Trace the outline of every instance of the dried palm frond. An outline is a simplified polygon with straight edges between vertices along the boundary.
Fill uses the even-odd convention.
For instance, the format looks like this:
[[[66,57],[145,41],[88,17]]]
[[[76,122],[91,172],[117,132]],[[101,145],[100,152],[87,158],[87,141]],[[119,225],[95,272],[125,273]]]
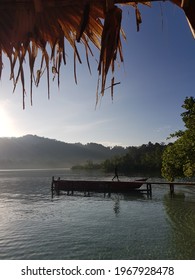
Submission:
[[[113,7],[113,8],[107,11],[105,18],[104,26],[102,34],[101,47],[99,63],[98,69],[99,73],[102,77],[102,81],[101,90],[102,94],[104,94],[104,90],[106,83],[106,77],[108,73],[110,67],[111,65],[113,70],[114,68],[114,62],[116,58],[117,52],[118,47],[120,46],[119,42],[120,40],[120,36],[119,38],[121,24],[122,12],[118,7],[114,6]]]
[[[140,12],[138,8],[138,4],[143,4],[151,7],[151,2],[161,0],[153,0],[149,1],[139,0],[135,1],[129,0],[46,0],[0,0],[0,78],[3,70],[3,64],[2,53],[6,54],[10,62],[10,78],[13,82],[14,91],[19,80],[22,86],[23,102],[24,103],[26,94],[25,85],[26,73],[24,70],[24,63],[27,62],[30,70],[30,94],[32,102],[33,83],[37,87],[43,74],[46,71],[47,84],[48,88],[48,97],[50,94],[50,74],[53,74],[53,80],[57,76],[58,87],[60,84],[60,71],[62,64],[66,65],[66,55],[65,48],[67,40],[73,48],[74,56],[74,70],[75,82],[77,82],[76,67],[76,62],[82,63],[80,55],[77,47],[79,43],[84,45],[87,63],[90,72],[89,54],[93,55],[90,45],[92,44],[100,51],[98,70],[101,87],[100,91],[103,96],[106,85],[106,78],[109,70],[114,71],[114,64],[118,53],[121,61],[123,61],[122,48],[120,33],[125,39],[125,34],[121,27],[122,11],[119,7],[122,5],[134,7],[135,11],[137,26],[137,30],[139,30],[139,26],[142,21]],[[169,0],[184,10],[193,30],[195,30],[195,22],[194,18],[195,10],[195,1],[191,0]],[[111,94],[113,97],[113,88],[115,84],[113,75],[111,82]],[[41,61],[39,68],[37,61]],[[38,54],[42,54],[40,59]]]

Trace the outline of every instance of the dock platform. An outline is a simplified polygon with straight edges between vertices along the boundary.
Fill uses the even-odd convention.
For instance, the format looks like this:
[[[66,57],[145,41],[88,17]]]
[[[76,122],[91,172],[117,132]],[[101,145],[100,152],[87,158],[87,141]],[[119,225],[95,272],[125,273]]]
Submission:
[[[52,179],[51,188],[52,196],[55,194],[59,195],[61,192],[65,192],[69,195],[73,195],[75,191],[76,192],[84,193],[85,196],[89,196],[91,192],[92,193],[104,193],[104,197],[107,193],[109,196],[113,193],[120,193],[124,194],[139,193],[147,194],[148,198],[152,196],[152,185],[162,185],[169,186],[170,190],[170,194],[172,195],[174,194],[175,186],[195,186],[195,182],[158,182],[150,181],[146,178],[138,180],[132,181],[112,181],[90,180],[66,180],[58,178],[56,180],[53,175]]]
[[[53,176],[52,178],[52,182],[51,187],[52,193],[60,194],[61,191],[66,192],[67,192],[68,195],[72,194],[73,196],[74,192],[81,192],[85,194],[83,195],[90,195],[90,193],[103,193],[104,195],[108,194],[109,195],[112,193],[128,193],[137,192],[146,193],[151,196],[151,185],[146,184],[146,183],[147,178],[134,181],[105,181],[97,180],[99,181],[93,180],[61,180],[60,178],[56,179],[55,180]],[[141,187],[144,183],[146,186],[146,188],[141,188]]]

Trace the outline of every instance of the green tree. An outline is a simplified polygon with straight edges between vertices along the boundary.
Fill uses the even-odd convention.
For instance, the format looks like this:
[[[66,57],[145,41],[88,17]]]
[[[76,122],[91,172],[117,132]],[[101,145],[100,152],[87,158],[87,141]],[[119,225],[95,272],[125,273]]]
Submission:
[[[186,97],[183,105],[182,106],[185,110],[181,115],[186,128],[186,130],[182,131],[178,131],[170,135],[172,137],[177,137],[178,139],[172,144],[168,145],[163,154],[162,169],[162,176],[171,181],[178,177],[191,177],[195,176],[195,98],[191,97]]]
[[[102,163],[102,167],[105,171],[109,172],[114,170],[114,166],[117,165],[120,172],[129,173],[136,172],[156,172],[160,173],[162,161],[162,155],[164,148],[165,150],[165,146],[162,142],[162,144],[157,144],[159,143],[152,144],[150,141],[148,144],[144,144],[138,147],[129,147],[126,154],[122,156],[114,157],[111,159],[107,160]]]

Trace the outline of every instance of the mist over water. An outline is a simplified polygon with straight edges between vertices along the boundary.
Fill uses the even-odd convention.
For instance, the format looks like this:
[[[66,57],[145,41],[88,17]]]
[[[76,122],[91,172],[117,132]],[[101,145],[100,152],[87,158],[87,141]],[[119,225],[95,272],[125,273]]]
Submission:
[[[0,259],[119,259],[195,259],[195,187],[180,186],[176,187],[174,197],[169,196],[169,187],[162,185],[154,185],[152,199],[144,195],[122,195],[112,194],[110,198],[100,194],[93,194],[89,197],[85,197],[81,194],[71,196],[63,195],[51,197],[51,180],[52,176],[70,179],[91,179],[96,180],[100,179],[110,180],[114,174],[106,175],[100,172],[75,171],[67,170],[24,170],[0,171]],[[131,178],[120,178],[129,181]]]

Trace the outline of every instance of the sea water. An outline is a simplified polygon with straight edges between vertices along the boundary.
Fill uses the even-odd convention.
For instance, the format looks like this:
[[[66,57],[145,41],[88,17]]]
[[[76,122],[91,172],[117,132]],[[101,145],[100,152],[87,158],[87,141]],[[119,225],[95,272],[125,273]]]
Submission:
[[[25,260],[41,259],[56,260],[68,259],[72,260],[77,259],[103,260],[108,259],[149,259],[195,259],[195,187],[183,186],[175,187],[175,195],[171,198],[168,186],[162,185],[154,185],[151,199],[144,194],[130,195],[113,194],[109,197],[102,194],[93,194],[89,197],[79,194],[71,196],[65,195],[51,197],[51,185],[52,175],[66,179],[100,180],[110,180],[112,175],[94,172],[74,171],[66,169],[60,170],[0,170],[0,260],[6,259]],[[121,178],[121,180],[131,180],[132,178]],[[151,177],[150,180],[160,180]]]

